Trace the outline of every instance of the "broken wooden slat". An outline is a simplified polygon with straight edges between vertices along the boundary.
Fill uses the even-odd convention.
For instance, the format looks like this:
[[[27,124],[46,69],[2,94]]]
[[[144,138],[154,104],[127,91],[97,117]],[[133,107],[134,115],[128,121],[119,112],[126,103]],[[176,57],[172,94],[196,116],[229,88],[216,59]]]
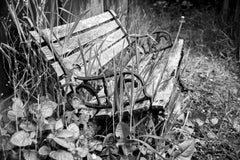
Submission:
[[[164,71],[162,79],[160,85],[156,87],[157,91],[153,101],[153,106],[161,106],[164,108],[165,108],[170,99],[171,95],[174,91],[176,80],[177,77],[176,76],[179,65],[181,58],[181,54],[183,47],[183,39],[180,39],[173,47],[171,50],[169,57],[168,63],[165,70]]]
[[[154,60],[151,59],[153,55],[146,55],[146,58],[143,58],[141,62],[139,64],[139,69],[140,75],[145,79],[147,93],[152,96],[154,96],[153,98],[153,102],[152,106],[155,108],[161,109],[165,108],[170,99],[172,94],[175,92],[174,89],[176,75],[181,57],[181,53],[183,45],[183,40],[181,39],[174,45],[172,49],[165,53],[168,57],[167,59],[167,63],[162,61],[166,61],[166,58],[160,61],[161,56],[158,56],[158,58]],[[135,111],[148,110],[150,105],[148,101],[144,101],[144,102],[136,104],[134,106],[133,110]],[[154,66],[152,65],[156,64],[151,77],[146,83],[146,79],[149,76],[144,77],[144,75],[148,75],[151,71],[149,70]],[[157,90],[155,97],[154,95],[154,91]],[[128,105],[126,109],[130,109]]]

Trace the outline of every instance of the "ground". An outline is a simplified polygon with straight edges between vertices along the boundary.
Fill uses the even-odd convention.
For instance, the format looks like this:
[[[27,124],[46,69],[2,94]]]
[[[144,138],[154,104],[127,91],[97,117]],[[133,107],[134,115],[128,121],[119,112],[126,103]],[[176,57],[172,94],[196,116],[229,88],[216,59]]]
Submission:
[[[218,22],[218,18],[214,11],[211,7],[198,8],[194,8],[186,10],[182,10],[179,6],[170,6],[164,9],[161,5],[153,4],[155,5],[149,4],[146,10],[145,6],[146,19],[151,19],[151,21],[145,25],[140,27],[146,27],[139,30],[144,32],[149,24],[153,27],[148,28],[148,32],[154,30],[157,26],[161,29],[165,30],[175,36],[178,29],[180,16],[184,14],[186,21],[181,30],[179,37],[184,38],[185,42],[185,58],[182,64],[182,71],[180,77],[180,82],[183,86],[184,89],[182,93],[183,98],[188,101],[186,106],[182,105],[185,113],[190,113],[188,118],[190,122],[195,124],[188,125],[194,128],[192,132],[192,136],[199,140],[196,144],[196,151],[193,155],[192,159],[239,159],[240,144],[239,131],[239,120],[240,90],[239,76],[238,74],[239,68],[232,54],[234,47],[231,43],[231,39],[220,26]],[[151,12],[151,15],[146,14]]]

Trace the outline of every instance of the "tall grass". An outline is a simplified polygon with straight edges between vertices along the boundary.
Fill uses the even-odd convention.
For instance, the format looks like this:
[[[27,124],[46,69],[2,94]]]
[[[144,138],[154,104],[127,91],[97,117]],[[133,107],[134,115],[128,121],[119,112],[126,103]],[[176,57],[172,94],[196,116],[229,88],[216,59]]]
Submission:
[[[55,10],[58,1],[52,1],[51,6],[50,19],[45,11],[45,1],[32,0],[22,4],[16,3],[7,4],[10,12],[10,17],[14,22],[11,24],[5,23],[5,29],[9,36],[9,40],[7,44],[1,44],[1,50],[8,61],[10,71],[8,71],[14,90],[14,97],[22,100],[27,115],[22,119],[16,117],[16,132],[23,131],[18,124],[23,122],[25,118],[29,121],[36,123],[36,128],[34,138],[33,142],[38,141],[34,147],[34,156],[39,156],[40,149],[45,145],[42,144],[52,141],[54,145],[50,143],[47,145],[51,146],[52,151],[44,155],[53,158],[55,154],[65,154],[71,157],[76,155],[74,153],[79,151],[79,147],[87,152],[85,156],[93,156],[89,146],[91,140],[95,138],[94,135],[95,128],[90,126],[90,119],[85,117],[72,117],[68,120],[67,116],[75,114],[67,110],[67,98],[66,90],[61,87],[57,77],[46,62],[40,51],[41,46],[32,40],[28,32],[29,28],[37,30],[46,43],[51,49],[57,60],[64,66],[62,61],[63,57],[59,56],[52,45],[52,39],[57,37],[53,30],[54,26],[59,24],[63,17],[61,17],[61,12],[69,13],[69,20],[75,19],[75,23],[71,26],[67,27],[69,31],[66,30],[66,38],[62,41],[58,40],[59,45],[63,46],[67,44],[75,28],[82,17],[87,11],[82,14],[77,16],[72,14],[63,7],[59,10]],[[104,148],[114,145],[107,149],[112,151],[111,147],[115,149],[120,146],[125,154],[117,153],[119,157],[133,155],[134,150],[128,147],[129,144],[141,148],[139,149],[134,149],[138,151],[137,159],[143,157],[155,159],[166,159],[166,151],[173,157],[173,152],[168,150],[173,149],[170,144],[179,143],[178,139],[168,138],[169,136],[173,136],[178,133],[173,131],[176,123],[176,115],[174,111],[175,107],[179,100],[178,95],[172,95],[169,105],[171,109],[167,117],[153,112],[160,112],[151,110],[145,111],[141,114],[135,114],[136,104],[137,99],[141,98],[143,92],[151,81],[152,74],[155,66],[159,61],[154,64],[147,75],[145,84],[135,87],[135,82],[139,81],[134,74],[140,74],[140,62],[147,54],[145,52],[142,58],[138,49],[140,41],[137,41],[135,46],[132,48],[137,58],[131,61],[131,69],[127,68],[122,60],[125,53],[121,52],[119,57],[113,59],[113,77],[107,77],[106,73],[102,72],[105,81],[114,81],[111,97],[106,98],[113,100],[113,104],[111,121],[113,129],[109,129],[108,134],[111,130],[115,135],[113,144],[101,144]],[[135,22],[130,25],[129,32],[132,33],[146,34],[160,26],[149,27],[153,20],[148,18],[151,17],[143,10],[137,9],[136,15],[131,15]],[[85,76],[92,76],[93,63],[97,63],[101,69],[102,65],[98,57],[99,53],[104,42],[99,45],[95,51],[93,46],[88,47],[92,58],[87,66],[84,56],[85,51],[79,38],[78,44],[80,48],[80,55],[83,61],[84,71]],[[81,99],[95,98],[83,91],[82,95],[76,91],[77,86],[72,81],[73,71],[63,67],[67,77],[67,86],[72,85],[75,95],[79,94],[76,101],[81,101]],[[76,141],[69,140],[69,130],[65,129],[70,126],[70,122],[75,122],[73,124],[83,124],[83,128]],[[19,145],[18,154],[18,159],[21,159],[21,155],[26,156],[26,152],[33,152],[31,144],[28,147]],[[43,127],[44,124],[49,124],[52,119],[56,121],[53,128],[51,128],[51,134],[46,136]],[[80,108],[81,115],[90,117],[88,111],[95,114],[97,112],[84,108]],[[11,26],[15,28],[17,33],[18,41],[14,41],[10,30]],[[44,117],[43,115],[54,110],[56,104],[57,110],[57,116]],[[46,36],[41,30],[46,28],[50,28],[50,37]],[[124,102],[129,101],[128,113],[126,114]],[[47,101],[46,113],[42,108],[45,104]],[[22,11],[25,16],[21,18],[19,16]],[[124,71],[131,73],[124,77]],[[155,39],[148,35],[146,39]],[[64,132],[65,134],[58,136],[59,132]],[[77,158],[82,159],[81,152]],[[163,55],[157,55],[161,60]],[[105,138],[104,142],[108,136],[100,135]],[[162,78],[160,78],[158,85],[161,83]],[[80,132],[78,125],[76,130]],[[129,78],[130,82],[124,80]],[[32,111],[35,115],[28,113]],[[14,138],[10,140],[14,143]],[[144,103],[137,106],[145,105]],[[147,40],[142,41],[147,43]]]

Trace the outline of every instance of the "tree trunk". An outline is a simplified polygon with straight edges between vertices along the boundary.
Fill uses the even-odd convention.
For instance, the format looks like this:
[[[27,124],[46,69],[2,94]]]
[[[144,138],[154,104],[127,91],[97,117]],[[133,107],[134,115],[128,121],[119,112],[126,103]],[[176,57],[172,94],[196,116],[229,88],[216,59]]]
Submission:
[[[240,59],[240,30],[239,25],[240,27],[240,21],[239,23],[240,19],[240,0],[236,0],[237,2],[236,1],[236,6],[234,18],[234,29],[233,27],[234,33],[234,37],[237,49],[236,55],[238,62]]]
[[[228,16],[229,6],[229,0],[224,0],[223,5],[222,11],[223,15],[222,13],[223,17],[223,19],[226,20],[228,20]]]

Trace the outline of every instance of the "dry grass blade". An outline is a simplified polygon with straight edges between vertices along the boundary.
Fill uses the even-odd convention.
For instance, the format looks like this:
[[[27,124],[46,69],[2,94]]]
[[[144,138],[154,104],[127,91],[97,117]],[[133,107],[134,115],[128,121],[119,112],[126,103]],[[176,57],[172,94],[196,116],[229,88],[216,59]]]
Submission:
[[[80,51],[79,51],[82,58],[84,67],[85,74],[86,78],[88,76],[87,67],[87,66],[84,54],[84,50],[81,44],[80,39],[78,39],[78,45],[80,49]],[[78,59],[78,58],[77,57],[77,59]]]
[[[141,137],[146,138],[151,138],[164,141],[167,141],[168,139],[160,137],[160,136],[153,135],[147,134],[149,135],[140,135],[139,138]]]
[[[77,19],[78,17],[69,11],[62,7],[59,7],[60,10],[66,12],[68,14],[70,15],[68,16],[71,16]],[[60,13],[60,15],[61,15],[61,14]]]
[[[55,3],[58,1],[52,0],[51,3],[51,11],[50,26],[50,40],[49,38],[50,42],[52,42],[53,29],[55,20]]]
[[[15,8],[13,4],[9,4],[7,0],[6,2],[8,7],[8,9],[12,17],[12,19],[14,22],[16,26],[19,36],[19,37],[21,41],[21,42],[25,42],[26,38],[23,30],[18,18],[17,14],[15,10]]]

